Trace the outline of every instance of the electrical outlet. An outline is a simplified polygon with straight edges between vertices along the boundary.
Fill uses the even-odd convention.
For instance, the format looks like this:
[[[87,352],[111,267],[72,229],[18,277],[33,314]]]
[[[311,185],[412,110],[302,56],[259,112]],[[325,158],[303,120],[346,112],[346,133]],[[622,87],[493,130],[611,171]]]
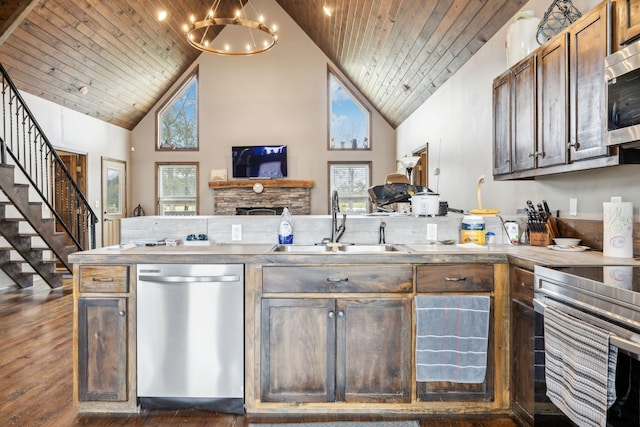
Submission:
[[[577,216],[577,198],[571,198],[569,202],[569,215],[573,216]]]
[[[427,240],[430,241],[436,241],[437,239],[437,224],[427,224]]]
[[[234,241],[241,241],[242,239],[242,225],[240,224],[232,224],[232,233],[231,240]]]

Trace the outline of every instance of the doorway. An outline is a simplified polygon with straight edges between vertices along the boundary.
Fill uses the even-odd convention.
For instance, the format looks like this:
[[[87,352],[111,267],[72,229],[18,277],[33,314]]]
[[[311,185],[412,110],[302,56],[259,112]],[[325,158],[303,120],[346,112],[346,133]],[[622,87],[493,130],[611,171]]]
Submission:
[[[77,186],[82,195],[86,197],[87,169],[87,155],[83,154],[59,150],[55,151],[68,171],[71,178]],[[74,205],[73,194],[63,188],[58,186],[63,182],[56,179],[53,183],[55,196],[54,201],[54,207],[57,212],[61,213],[68,212],[68,207]],[[66,224],[73,229],[77,229],[78,223],[71,214],[71,223]],[[63,225],[56,221],[56,232],[66,233]],[[72,237],[67,235],[67,245],[74,246],[75,244]],[[84,247],[88,247],[88,241],[79,243]]]
[[[126,162],[102,157],[101,161],[102,177],[101,186],[103,215],[102,222],[102,247],[120,244],[120,220],[126,216]]]

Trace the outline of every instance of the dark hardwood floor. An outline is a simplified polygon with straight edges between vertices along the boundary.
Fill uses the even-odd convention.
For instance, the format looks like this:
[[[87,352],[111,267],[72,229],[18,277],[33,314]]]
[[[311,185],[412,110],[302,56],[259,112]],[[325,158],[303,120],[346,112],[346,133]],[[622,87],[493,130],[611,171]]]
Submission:
[[[189,410],[159,411],[144,410],[140,413],[131,415],[111,414],[78,414],[72,402],[72,296],[70,280],[66,279],[62,289],[51,290],[45,285],[38,285],[26,290],[0,290],[0,425],[28,427],[35,426],[64,426],[81,425],[104,426],[247,426],[250,422],[259,423],[352,421],[369,421],[419,419],[422,427],[512,427],[516,425],[509,418],[472,418],[397,416],[348,415],[334,416],[310,415],[306,416],[254,415],[241,416]]]

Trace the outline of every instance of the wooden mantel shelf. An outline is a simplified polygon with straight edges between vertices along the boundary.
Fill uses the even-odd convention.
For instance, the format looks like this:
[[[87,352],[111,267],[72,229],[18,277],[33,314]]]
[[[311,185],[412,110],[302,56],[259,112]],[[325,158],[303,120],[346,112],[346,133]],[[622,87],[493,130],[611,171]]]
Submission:
[[[310,180],[295,180],[273,179],[252,179],[248,180],[215,181],[209,181],[209,189],[234,188],[250,188],[259,182],[265,187],[298,188],[311,188],[314,186],[314,182]]]

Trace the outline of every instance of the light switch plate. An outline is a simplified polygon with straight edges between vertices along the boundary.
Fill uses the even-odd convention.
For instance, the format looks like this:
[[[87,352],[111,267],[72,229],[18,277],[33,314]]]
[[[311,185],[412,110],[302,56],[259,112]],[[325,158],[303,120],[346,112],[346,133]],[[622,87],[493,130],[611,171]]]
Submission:
[[[437,224],[427,224],[427,240],[430,241],[436,241],[437,239]]]
[[[570,199],[569,208],[569,215],[573,216],[577,216],[577,200],[576,198],[572,198]]]
[[[232,224],[232,233],[231,240],[234,241],[241,241],[242,239],[242,225],[240,224]]]

